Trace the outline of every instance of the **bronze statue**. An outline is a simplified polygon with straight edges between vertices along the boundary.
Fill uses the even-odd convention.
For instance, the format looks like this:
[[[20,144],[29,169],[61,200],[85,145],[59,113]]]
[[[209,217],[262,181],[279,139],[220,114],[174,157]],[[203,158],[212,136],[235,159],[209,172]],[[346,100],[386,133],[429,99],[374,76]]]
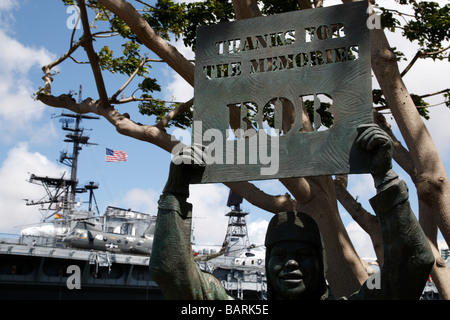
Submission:
[[[376,125],[363,125],[358,128],[357,145],[371,155],[371,171],[378,194],[370,200],[379,220],[384,244],[384,263],[381,269],[381,280],[380,287],[371,289],[364,283],[358,292],[344,299],[419,299],[434,262],[434,258],[428,243],[415,217],[410,208],[406,184],[392,170],[392,158],[393,146],[390,137]],[[226,292],[218,280],[210,274],[202,272],[193,259],[190,242],[192,205],[186,202],[189,192],[189,183],[197,182],[203,171],[202,149],[194,146],[172,160],[168,179],[159,202],[159,209],[150,264],[150,271],[153,278],[158,284],[167,299],[233,299]],[[326,255],[319,230],[314,220],[306,214],[298,212],[285,212],[274,215],[269,224],[266,236],[266,269],[268,284],[268,299],[326,299],[328,294],[326,283]]]

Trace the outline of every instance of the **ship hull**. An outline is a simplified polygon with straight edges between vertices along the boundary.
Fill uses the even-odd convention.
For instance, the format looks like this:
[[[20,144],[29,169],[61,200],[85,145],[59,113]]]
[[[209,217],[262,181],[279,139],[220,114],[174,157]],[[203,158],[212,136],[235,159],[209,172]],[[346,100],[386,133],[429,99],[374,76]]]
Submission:
[[[149,256],[130,255],[65,248],[43,248],[19,245],[0,244],[0,300],[20,299],[43,300],[67,300],[71,299],[96,300],[109,300],[120,299],[147,300],[164,299],[157,285],[152,279],[149,273],[148,262]]]

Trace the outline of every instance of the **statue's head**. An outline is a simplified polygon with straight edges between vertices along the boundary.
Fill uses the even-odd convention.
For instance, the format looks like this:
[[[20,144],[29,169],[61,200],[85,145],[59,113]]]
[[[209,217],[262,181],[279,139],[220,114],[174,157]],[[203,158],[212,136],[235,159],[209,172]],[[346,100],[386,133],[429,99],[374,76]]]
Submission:
[[[269,224],[265,240],[266,252],[266,268],[268,291],[268,299],[307,299],[314,300],[325,299],[328,293],[325,279],[326,277],[326,259],[322,239],[317,224],[311,217],[304,213],[298,212],[283,212],[275,215],[271,220]]]

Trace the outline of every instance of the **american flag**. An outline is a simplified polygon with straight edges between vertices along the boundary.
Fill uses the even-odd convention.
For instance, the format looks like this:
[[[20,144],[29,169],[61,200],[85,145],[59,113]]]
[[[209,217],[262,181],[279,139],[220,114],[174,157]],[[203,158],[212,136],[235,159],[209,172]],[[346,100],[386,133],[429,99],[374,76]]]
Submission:
[[[122,151],[114,150],[106,148],[106,162],[110,162],[127,161],[128,156],[127,153],[128,152]]]

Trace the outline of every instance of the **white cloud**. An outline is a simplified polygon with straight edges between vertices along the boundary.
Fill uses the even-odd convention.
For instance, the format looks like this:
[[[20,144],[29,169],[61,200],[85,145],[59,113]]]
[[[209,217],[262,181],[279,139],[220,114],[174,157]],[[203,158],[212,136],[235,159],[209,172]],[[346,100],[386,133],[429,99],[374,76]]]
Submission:
[[[165,93],[165,100],[172,100],[176,101],[183,102],[190,100],[194,95],[194,88],[184,80],[181,76],[177,74],[174,70],[170,69],[167,89]],[[182,41],[172,41],[171,43],[186,59],[193,60],[196,58],[191,48],[185,46]]]
[[[18,135],[23,136],[24,133],[31,137],[36,133],[32,129],[33,122],[40,118],[43,112],[44,108],[42,104],[34,101],[32,97],[33,92],[37,91],[28,79],[30,71],[34,68],[40,68],[52,60],[53,55],[43,48],[35,48],[27,46],[19,42],[8,35],[8,30],[11,26],[4,22],[0,22],[0,42],[3,48],[0,52],[0,125],[2,129],[1,141],[6,142],[10,142]],[[12,9],[14,3],[10,1],[8,5],[3,4],[0,8],[0,13],[2,16],[8,13],[7,9]]]
[[[265,235],[266,237],[267,228],[269,221],[262,219],[257,219],[259,220],[249,223],[248,224],[248,232],[249,236],[250,244],[260,245],[264,245]]]
[[[369,235],[355,222],[353,221],[346,226],[347,231],[356,251],[361,258],[376,258],[375,252],[373,248],[372,242]]]
[[[185,102],[193,98],[194,94],[194,88],[187,83],[184,79],[173,71],[171,73],[171,79],[169,85],[167,86],[166,99],[167,100],[181,102]]]
[[[228,188],[220,184],[201,184],[190,186],[190,195],[187,201],[193,205],[193,232],[197,244],[202,246],[215,245],[221,245],[224,241],[227,229],[228,219],[225,215],[231,209],[226,206],[229,192]],[[162,190],[142,189],[135,188],[129,191],[122,200],[121,202],[134,210],[153,214],[157,212],[158,201]]]
[[[17,2],[15,1],[17,0],[2,0],[0,3],[0,23],[2,28],[12,29],[10,26],[12,21],[15,21],[11,12],[19,7]]]
[[[220,184],[201,184],[190,186],[190,196],[187,201],[193,205],[193,233],[195,237],[195,241],[198,247],[217,246],[222,245],[226,234],[228,223],[228,217],[224,215],[229,212],[230,208],[226,206],[229,192],[228,188]],[[157,213],[157,205],[161,192],[150,189],[138,189],[136,188],[129,191],[121,201],[125,206],[137,211],[152,213]],[[247,216],[247,226],[250,244],[263,245],[267,228],[268,221],[263,219],[259,219],[249,224]]]
[[[17,5],[15,1],[13,0],[2,0],[0,3],[0,10],[10,10],[16,7]]]
[[[360,174],[356,175],[349,175],[349,184],[348,189],[351,194],[355,197],[359,197],[365,199],[373,197],[376,193],[376,190],[374,186],[374,182],[372,176],[369,174]]]
[[[49,63],[52,56],[45,48],[35,48],[26,46],[9,36],[3,30],[0,34],[0,41],[6,50],[1,50],[0,61],[3,67],[2,72],[13,74],[26,75],[30,68],[37,64],[39,66]]]
[[[157,203],[161,192],[157,192],[151,189],[144,190],[135,188],[127,192],[123,200],[123,201],[127,207],[132,209],[132,210],[141,212],[146,213],[152,213],[157,212]]]
[[[27,143],[20,143],[9,151],[7,157],[1,165],[0,170],[0,208],[0,232],[18,233],[22,227],[21,226],[39,222],[42,217],[39,211],[39,206],[26,206],[24,199],[39,200],[46,194],[43,188],[28,182],[30,172],[40,176],[60,177],[64,169],[58,166],[40,153],[34,152],[29,152]]]
[[[193,206],[193,217],[194,233],[196,242],[199,246],[206,245],[221,245],[225,238],[229,218],[224,215],[231,210],[226,206],[228,198],[229,190],[227,187],[219,184],[190,185],[190,196],[188,200]]]

